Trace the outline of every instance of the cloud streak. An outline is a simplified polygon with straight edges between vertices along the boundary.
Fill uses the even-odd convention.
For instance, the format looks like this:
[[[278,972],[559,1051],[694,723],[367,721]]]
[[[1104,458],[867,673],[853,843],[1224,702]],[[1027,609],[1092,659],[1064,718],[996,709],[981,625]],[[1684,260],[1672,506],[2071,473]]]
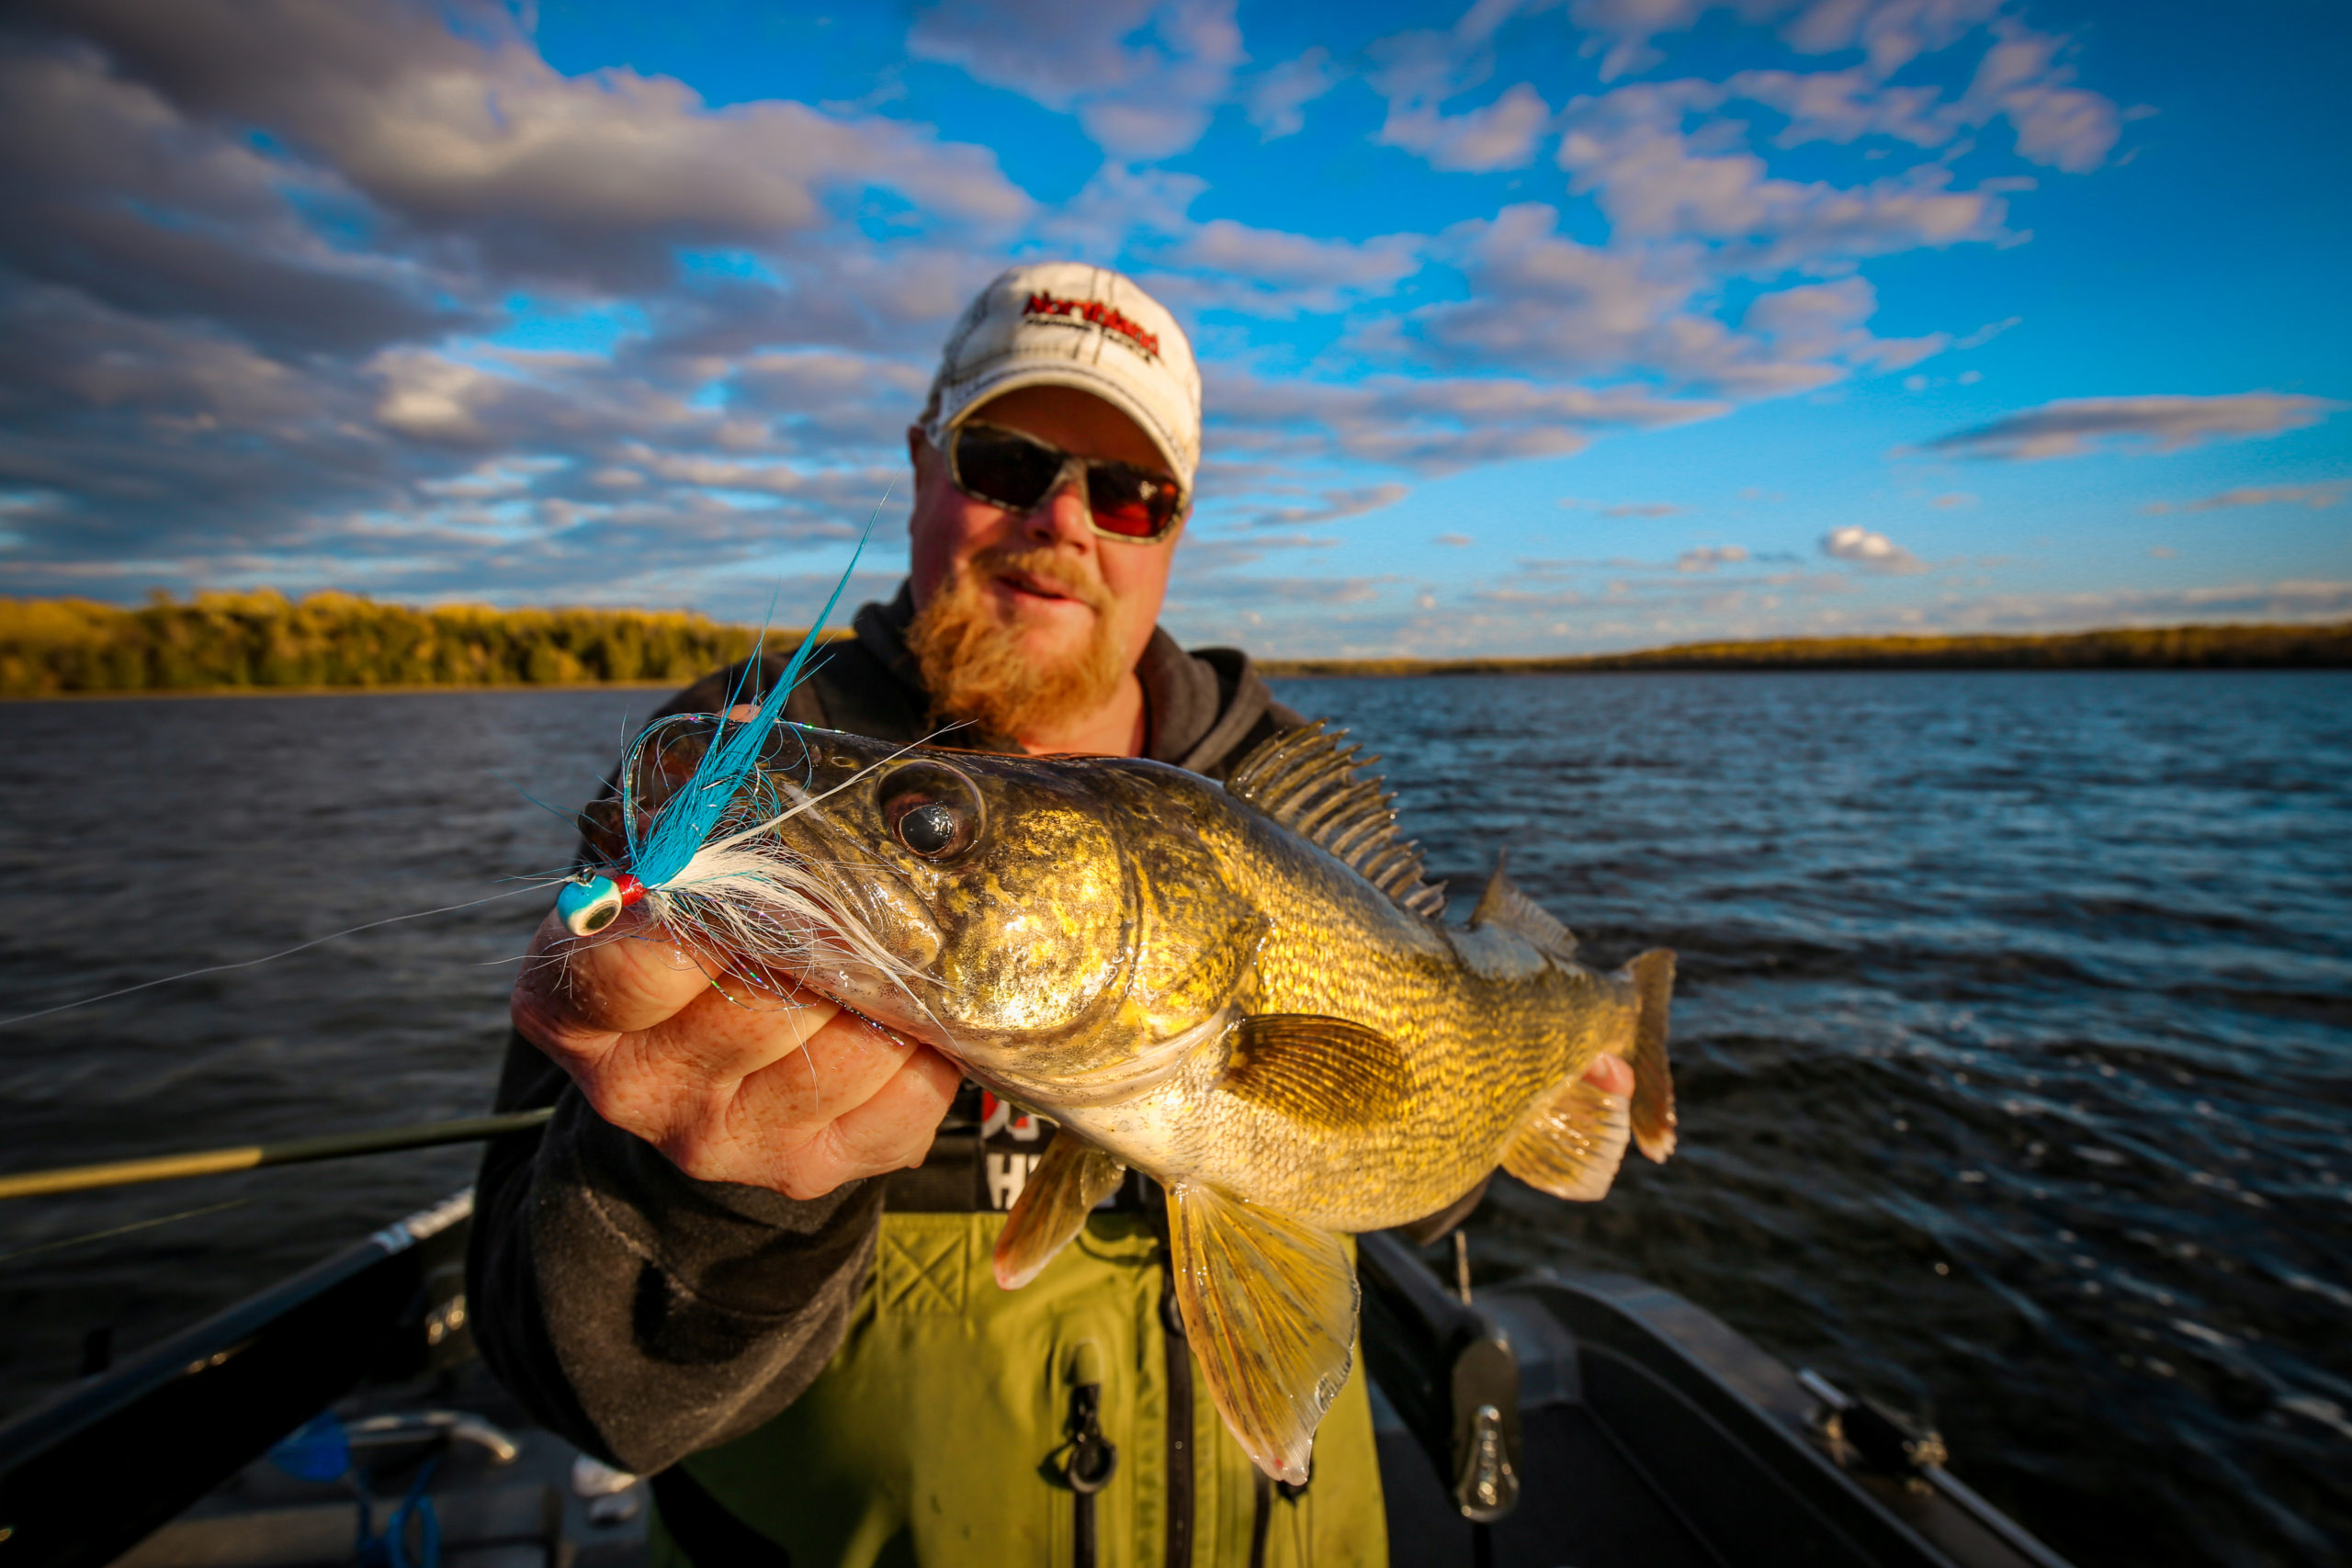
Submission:
[[[2213,440],[2264,436],[2313,425],[2346,405],[2310,395],[2249,392],[2211,396],[2165,395],[2061,400],[1933,438],[1919,449],[1926,453],[1983,459],[2033,460],[2084,455],[2112,443],[2124,447],[2172,451]]]

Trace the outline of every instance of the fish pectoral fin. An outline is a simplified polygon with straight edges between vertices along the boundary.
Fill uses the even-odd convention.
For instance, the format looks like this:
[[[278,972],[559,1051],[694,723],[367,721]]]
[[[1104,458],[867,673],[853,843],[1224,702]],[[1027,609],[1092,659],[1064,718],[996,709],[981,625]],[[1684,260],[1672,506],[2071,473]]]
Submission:
[[[1219,1415],[1259,1469],[1276,1479],[1304,1484],[1316,1428],[1343,1388],[1351,1367],[1359,1293],[1352,1263],[1340,1237],[1194,1183],[1178,1182],[1168,1192],[1173,1280],[1184,1329]]]
[[[1503,1156],[1503,1168],[1529,1185],[1561,1199],[1591,1202],[1607,1195],[1630,1141],[1631,1121],[1626,1098],[1604,1091],[1581,1076],[1559,1092],[1523,1125]]]
[[[1257,1014],[1243,1018],[1236,1027],[1231,1052],[1219,1089],[1306,1125],[1333,1130],[1395,1123],[1408,1111],[1408,1077],[1403,1052],[1396,1041],[1378,1032],[1341,1019],[1305,1014]]]
[[[1074,1135],[1065,1127],[1058,1130],[1023,1186],[992,1252],[992,1270],[999,1286],[1012,1291],[1028,1284],[1079,1232],[1096,1205],[1117,1187],[1127,1167],[1114,1156]]]

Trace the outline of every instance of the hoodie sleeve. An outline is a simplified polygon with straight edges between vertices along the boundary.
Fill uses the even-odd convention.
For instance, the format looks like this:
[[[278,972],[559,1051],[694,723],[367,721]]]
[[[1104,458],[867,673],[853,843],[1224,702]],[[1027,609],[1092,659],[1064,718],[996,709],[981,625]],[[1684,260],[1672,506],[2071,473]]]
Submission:
[[[809,1385],[839,1348],[873,1258],[884,1188],[876,1181],[850,1182],[823,1198],[801,1202],[759,1188],[690,1179],[652,1146],[599,1119],[560,1071],[517,1033],[511,1037],[497,1109],[556,1108],[544,1128],[493,1142],[479,1173],[467,1275],[473,1329],[486,1360],[512,1393],[548,1427],[620,1469],[645,1474],[752,1429],[784,1409]]]

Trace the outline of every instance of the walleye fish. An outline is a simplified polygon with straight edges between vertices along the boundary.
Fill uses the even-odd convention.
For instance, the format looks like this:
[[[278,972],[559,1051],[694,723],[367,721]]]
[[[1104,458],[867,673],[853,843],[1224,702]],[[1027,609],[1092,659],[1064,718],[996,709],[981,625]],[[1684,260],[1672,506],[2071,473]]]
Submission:
[[[1358,750],[1319,725],[1271,739],[1225,784],[1152,761],[1082,756],[1035,758],[916,747],[777,724],[756,779],[693,864],[668,882],[660,915],[703,930],[867,1018],[944,1049],[983,1084],[1060,1127],[1011,1213],[993,1258],[999,1284],[1016,1289],[1036,1276],[1133,1166],[1165,1188],[1176,1299],[1214,1402],[1244,1450],[1268,1475],[1303,1483],[1315,1429],[1349,1375],[1359,1294],[1343,1235],[1397,1225],[1444,1209],[1499,1166],[1548,1193],[1582,1201],[1606,1193],[1630,1138],[1654,1161],[1672,1151],[1675,1121],[1666,1042],[1673,954],[1655,949],[1609,975],[1578,964],[1573,935],[1497,871],[1466,925],[1439,924],[1442,901]],[[638,807],[656,809],[696,749],[664,746],[658,729],[638,747]],[[1603,1053],[1632,1065],[1631,1105],[1584,1078]]]

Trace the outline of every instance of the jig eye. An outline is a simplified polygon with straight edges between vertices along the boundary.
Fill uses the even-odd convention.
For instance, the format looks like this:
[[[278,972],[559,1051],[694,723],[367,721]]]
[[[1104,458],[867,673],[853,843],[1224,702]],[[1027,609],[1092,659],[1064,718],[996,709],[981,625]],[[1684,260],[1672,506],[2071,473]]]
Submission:
[[[628,902],[621,888],[610,877],[599,876],[567,884],[559,893],[556,908],[568,931],[578,936],[593,935],[609,926],[617,918]]]
[[[945,861],[966,852],[978,837],[983,813],[978,790],[961,772],[943,764],[918,761],[892,772],[882,784],[880,801],[883,816],[894,838],[908,851],[926,860]]]

